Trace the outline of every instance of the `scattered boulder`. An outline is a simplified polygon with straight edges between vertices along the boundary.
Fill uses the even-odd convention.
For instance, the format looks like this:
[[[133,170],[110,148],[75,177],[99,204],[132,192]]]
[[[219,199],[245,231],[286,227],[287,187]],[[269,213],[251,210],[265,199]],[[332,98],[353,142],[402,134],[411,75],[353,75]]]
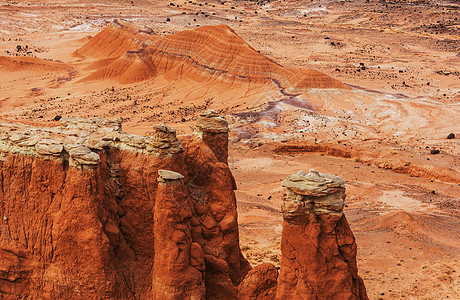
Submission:
[[[434,149],[430,150],[430,153],[433,154],[439,154],[440,152],[441,151],[437,149]]]
[[[450,133],[449,135],[448,133],[447,139],[454,139],[455,138],[455,134],[454,133]]]
[[[158,170],[158,181],[161,182],[165,183],[165,182],[183,179],[185,177],[181,174],[173,171],[167,170],[160,170],[162,169]]]

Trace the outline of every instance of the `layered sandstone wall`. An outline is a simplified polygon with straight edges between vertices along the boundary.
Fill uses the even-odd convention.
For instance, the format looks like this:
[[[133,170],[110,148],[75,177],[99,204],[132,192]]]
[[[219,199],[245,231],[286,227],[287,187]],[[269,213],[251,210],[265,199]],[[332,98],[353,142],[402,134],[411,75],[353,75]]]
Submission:
[[[199,125],[200,132],[188,140],[185,152],[173,129],[164,125],[155,126],[152,136],[138,136],[121,132],[121,120],[64,118],[59,128],[40,128],[24,125],[0,124],[0,280],[0,293],[6,300],[20,297],[39,298],[146,299],[213,299],[212,295],[221,294],[235,300],[237,286],[251,268],[239,250],[234,181],[226,162],[227,157],[219,152],[218,159],[207,144],[227,146],[225,136],[219,135],[216,144],[212,142],[205,125]],[[198,164],[198,169],[191,171]]]
[[[345,194],[344,181],[336,176],[325,175],[313,170],[289,176],[282,184],[286,188],[282,209],[284,219],[281,248],[282,253],[280,274],[273,265],[264,264],[252,269],[240,251],[234,179],[228,165],[228,123],[214,111],[200,113],[194,135],[179,141],[173,128],[163,125],[155,125],[151,136],[139,136],[121,132],[121,120],[64,118],[59,128],[41,128],[0,123],[0,296],[6,299],[28,298],[117,299],[367,299],[363,282],[357,273],[355,240],[343,212]]]

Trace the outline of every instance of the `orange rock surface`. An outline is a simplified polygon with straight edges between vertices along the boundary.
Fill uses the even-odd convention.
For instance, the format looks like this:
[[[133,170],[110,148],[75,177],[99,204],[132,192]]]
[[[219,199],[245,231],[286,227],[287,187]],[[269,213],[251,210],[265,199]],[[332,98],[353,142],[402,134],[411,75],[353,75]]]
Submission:
[[[251,300],[249,299],[265,300],[274,299],[276,294],[277,281],[278,275],[278,271],[275,266],[269,263],[264,263],[255,267],[251,270],[243,281],[238,288],[239,292],[238,296],[240,300]]]
[[[357,246],[353,235],[343,212],[345,194],[344,181],[339,177],[322,174],[312,169],[309,173],[300,170],[297,174],[289,176],[282,184],[286,188],[282,206],[283,216],[283,231],[281,245],[281,266],[276,295],[276,299],[368,299],[363,281],[358,275],[356,260]]]
[[[238,285],[250,269],[239,248],[237,217],[233,178],[227,164],[216,157],[226,160],[226,156],[216,155],[207,145],[212,137],[206,128],[210,121],[198,126],[206,137],[206,142],[198,135],[187,142],[185,156],[173,129],[164,125],[155,125],[153,135],[146,137],[122,133],[120,122],[96,118],[91,120],[63,118],[61,128],[40,128],[24,125],[0,124],[0,167],[0,209],[2,233],[0,237],[1,278],[4,282],[0,290],[5,297],[59,298],[162,299],[236,299]],[[225,120],[211,112],[212,116],[221,123],[224,136],[228,130]],[[228,144],[223,135],[216,140],[224,147]]]
[[[49,174],[40,189],[57,180],[50,176],[76,175],[65,167],[58,172],[48,165],[62,162],[61,153],[68,153],[68,168],[99,174],[109,166],[110,184],[101,179],[97,188],[105,187],[104,197],[115,194],[120,216],[110,216],[108,224],[102,219],[104,230],[114,248],[124,279],[139,297],[148,298],[152,292],[152,267],[154,248],[153,199],[157,197],[158,169],[182,173],[184,186],[189,187],[188,166],[173,163],[181,157],[180,141],[173,141],[175,153],[169,153],[167,144],[174,132],[151,126],[161,123],[174,127],[182,140],[192,141],[195,137],[182,138],[193,132],[199,112],[212,108],[227,118],[230,128],[228,164],[237,183],[238,227],[242,253],[253,266],[268,262],[280,267],[283,215],[280,209],[283,196],[280,181],[299,170],[315,169],[326,174],[337,174],[346,181],[347,200],[344,212],[358,244],[357,264],[369,297],[373,299],[456,299],[460,293],[460,237],[459,233],[460,157],[459,129],[460,119],[460,48],[459,3],[452,1],[307,1],[231,1],[215,2],[139,0],[129,1],[86,1],[26,0],[6,1],[0,7],[0,119],[10,123],[61,128],[55,117],[106,118],[123,118],[123,130],[140,136],[97,132],[84,142],[69,129],[68,139],[55,138],[51,132],[46,138],[13,126],[8,129],[8,150],[0,155],[0,160],[8,161],[10,156],[33,158],[31,171],[37,166]],[[15,298],[11,290],[29,289],[30,270],[43,268],[25,251],[14,250],[20,242],[1,243],[0,260],[1,298]],[[31,182],[24,175],[0,193],[7,195],[3,207],[13,207],[0,217],[2,240],[9,241],[8,221],[18,233],[17,219],[25,220],[24,232],[48,218],[48,209],[31,219],[42,203],[30,201],[30,193],[23,195],[17,207],[9,201],[12,190],[19,190],[17,182]],[[346,84],[350,89],[309,89],[302,93],[301,75],[306,68],[317,70]],[[278,82],[258,76],[243,78],[252,69],[244,66],[258,65],[277,74]],[[253,49],[224,42],[230,35],[222,33],[227,25]],[[216,154],[225,142],[201,135],[201,140]],[[191,225],[191,235],[203,231],[200,217],[176,223]],[[51,238],[34,232],[23,237],[30,243]],[[225,68],[233,63],[224,56],[229,50],[243,73]],[[200,266],[198,242],[189,245],[196,258],[189,266]],[[9,169],[23,170],[27,163],[18,160],[7,163]],[[80,290],[82,280],[69,280],[65,290]],[[58,254],[53,263],[65,265],[65,250],[55,249]],[[191,58],[178,58],[179,51],[188,50]],[[54,192],[66,186],[61,178]],[[206,30],[220,36],[203,37]],[[51,269],[45,279],[56,277]],[[163,46],[174,46],[174,51],[168,52]],[[105,38],[96,37],[103,30]],[[146,193],[145,186],[154,187]],[[31,290],[40,291],[36,284]],[[153,155],[163,159],[146,158]]]
[[[152,283],[153,299],[205,299],[206,291],[204,281],[205,269],[203,257],[203,251],[200,245],[192,241],[190,219],[193,215],[191,210],[192,204],[188,196],[188,192],[183,182],[184,175],[168,170],[159,170],[159,184],[156,197],[154,213],[154,247],[155,251]]]
[[[193,237],[201,246],[205,254],[204,258],[206,266],[206,284],[207,296],[211,299],[237,299],[237,287],[242,281],[251,267],[242,254],[239,247],[239,236],[237,218],[237,210],[235,193],[236,185],[232,174],[226,162],[227,158],[228,129],[225,119],[211,111],[202,114],[197,122],[197,131],[194,138],[184,141],[185,157],[188,176],[190,180],[192,197],[197,215],[191,222],[196,225],[192,230]]]
[[[117,80],[121,83],[130,83],[144,80],[162,75],[177,80],[182,77],[200,81],[215,80],[268,85],[273,84],[282,89],[284,93],[300,93],[310,88],[338,88],[349,89],[346,85],[319,72],[309,69],[299,69],[285,68],[259,53],[238,36],[231,28],[225,25],[200,27],[196,29],[183,31],[162,37],[154,35],[148,31],[117,21],[107,27],[74,53],[75,56],[99,58],[92,66],[96,70],[83,80],[92,80],[112,78]]]

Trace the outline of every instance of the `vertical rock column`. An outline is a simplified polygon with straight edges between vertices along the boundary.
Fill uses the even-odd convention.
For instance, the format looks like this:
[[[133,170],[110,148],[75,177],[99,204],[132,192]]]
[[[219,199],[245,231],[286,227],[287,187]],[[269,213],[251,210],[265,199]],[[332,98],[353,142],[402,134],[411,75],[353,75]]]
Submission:
[[[201,113],[197,123],[195,132],[203,141],[214,153],[219,162],[228,163],[228,134],[229,130],[227,121],[215,111],[211,110],[206,111]]]
[[[228,152],[228,125],[226,119],[213,111],[208,111],[200,114],[197,121],[195,134],[193,138],[183,142],[189,182],[189,187],[196,214],[191,220],[193,226],[192,231],[193,240],[201,245],[204,252],[204,258],[206,266],[206,290],[208,299],[237,299],[237,287],[251,268],[249,264],[242,254],[239,245],[239,235],[237,219],[236,197],[234,191],[236,185],[227,162]]]
[[[154,211],[154,265],[152,285],[153,299],[163,300],[172,299],[177,300],[184,299],[205,299],[204,266],[203,252],[200,245],[192,242],[190,222],[191,213],[188,193],[182,181],[184,177],[180,174],[169,170],[158,170],[158,176],[159,183]]]
[[[284,220],[281,247],[282,253],[280,274],[278,280],[276,299],[368,299],[362,279],[358,277],[356,260],[357,246],[352,232],[343,212],[345,193],[344,181],[336,176],[322,174],[314,170],[308,172],[302,171],[290,176],[281,183],[286,188],[282,205],[282,211]]]

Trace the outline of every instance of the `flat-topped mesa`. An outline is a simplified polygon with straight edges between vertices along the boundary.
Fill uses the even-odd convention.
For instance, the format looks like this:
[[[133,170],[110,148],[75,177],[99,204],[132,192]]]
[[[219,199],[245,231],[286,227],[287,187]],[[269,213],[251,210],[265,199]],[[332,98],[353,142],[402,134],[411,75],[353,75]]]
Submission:
[[[358,276],[356,260],[357,248],[355,239],[343,212],[345,193],[344,181],[339,177],[320,173],[314,170],[308,172],[300,171],[296,174],[290,176],[281,184],[286,188],[282,204],[283,222],[283,228],[281,246],[281,266],[276,295],[276,299],[368,299],[362,279]]]
[[[293,221],[297,218],[304,219],[308,213],[321,214],[329,214],[337,216],[337,219],[341,217],[343,213],[344,200],[345,196],[345,191],[344,180],[337,176],[322,174],[315,170],[311,170],[307,173],[301,170],[296,174],[288,176],[281,184],[286,189],[282,205],[283,218],[287,221]]]
[[[209,146],[216,156],[219,161],[227,163],[228,159],[228,134],[229,130],[228,123],[224,117],[220,115],[214,110],[207,110],[207,111],[200,113],[196,125],[195,134],[205,142]]]
[[[146,154],[153,154],[161,156],[169,156],[183,152],[182,143],[177,139],[175,130],[165,125],[155,125],[153,136],[141,136],[122,132],[122,119],[113,120],[101,118],[84,119],[73,117],[67,117],[60,120],[62,126],[49,128],[18,124],[0,123],[0,152],[35,156],[50,160],[68,160],[70,166],[85,169],[92,169],[97,168],[101,160],[99,151],[104,149],[113,148]]]

